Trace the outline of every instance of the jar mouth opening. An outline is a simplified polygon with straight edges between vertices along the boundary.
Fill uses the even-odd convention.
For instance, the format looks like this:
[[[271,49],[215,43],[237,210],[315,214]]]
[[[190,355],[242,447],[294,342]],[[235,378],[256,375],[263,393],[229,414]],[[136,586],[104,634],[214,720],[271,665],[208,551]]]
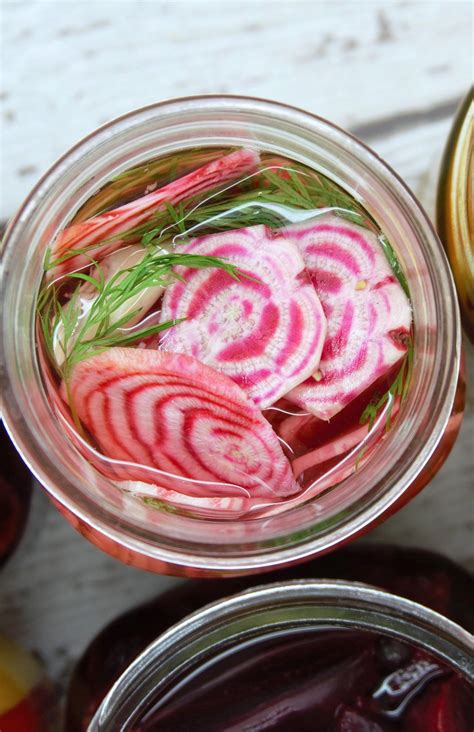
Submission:
[[[172,565],[201,567],[219,571],[253,571],[302,558],[336,545],[364,529],[398,499],[422,469],[442,437],[453,403],[459,365],[460,331],[451,276],[441,248],[428,219],[404,184],[370,149],[328,121],[292,107],[258,99],[230,96],[203,96],[166,101],[124,115],[93,132],[64,155],[43,177],[13,220],[6,235],[5,264],[9,308],[4,308],[3,339],[5,354],[4,392],[6,425],[28,464],[56,501],[101,534],[135,552],[155,557]],[[211,542],[202,539],[209,531],[209,521],[204,521],[193,538],[190,534],[190,518],[168,515],[151,530],[141,520],[123,516],[123,507],[111,503],[106,506],[83,490],[84,475],[78,462],[69,456],[69,466],[61,464],[60,450],[51,441],[46,447],[55,454],[53,459],[31,427],[32,408],[37,409],[36,424],[40,430],[41,419],[51,422],[47,400],[36,395],[33,407],[25,377],[19,377],[26,358],[34,371],[35,359],[30,321],[29,349],[10,334],[7,319],[20,311],[19,292],[25,293],[26,283],[24,274],[13,294],[14,250],[34,236],[35,226],[51,236],[61,223],[110,173],[130,166],[131,150],[142,159],[150,158],[150,144],[161,156],[167,146],[195,145],[197,139],[210,146],[211,135],[215,145],[227,140],[259,145],[260,139],[274,148],[292,144],[289,156],[308,157],[326,144],[332,155],[341,154],[339,173],[349,175],[351,163],[357,170],[345,187],[357,193],[366,188],[374,199],[376,183],[391,208],[392,222],[405,216],[414,230],[398,229],[397,236],[407,238],[406,265],[414,267],[417,238],[424,248],[421,257],[426,265],[424,291],[432,301],[427,304],[420,295],[415,321],[421,350],[427,355],[431,372],[443,351],[451,366],[442,365],[419,407],[428,423],[421,427],[414,405],[403,409],[392,432],[378,453],[393,450],[394,458],[386,471],[381,471],[369,501],[361,478],[350,479],[354,497],[350,517],[334,509],[335,497],[327,499],[332,517],[321,533],[321,512],[295,514],[288,525],[266,527],[268,541],[254,541],[250,551],[248,536]],[[90,479],[110,495],[110,488],[92,475]],[[440,327],[436,333],[428,331],[430,317]],[[56,196],[56,203],[47,214],[47,201]],[[39,388],[37,373],[32,386]],[[406,463],[402,471],[399,464],[402,458]],[[406,435],[411,428],[413,441]],[[106,157],[109,167],[104,171]]]
[[[273,638],[279,634],[330,629],[367,631],[394,638],[421,648],[448,665],[469,682],[474,682],[474,640],[467,631],[438,613],[414,602],[371,586],[354,582],[331,580],[299,580],[256,587],[211,604],[192,614],[162,634],[133,662],[116,682],[103,701],[89,727],[89,732],[100,729],[104,732],[135,721],[150,705],[166,695],[178,678],[183,678],[205,664],[246,644]]]

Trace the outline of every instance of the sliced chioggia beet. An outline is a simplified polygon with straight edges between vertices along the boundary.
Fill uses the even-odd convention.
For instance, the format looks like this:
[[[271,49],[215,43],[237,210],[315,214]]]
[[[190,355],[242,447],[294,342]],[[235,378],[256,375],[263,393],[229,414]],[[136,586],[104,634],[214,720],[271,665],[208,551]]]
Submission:
[[[358,452],[358,446],[362,450],[368,443],[367,438],[370,434],[370,443],[374,444],[375,438],[380,436],[386,424],[386,413],[389,407],[384,407],[372,428],[367,424],[355,424],[341,434],[335,436],[324,441],[316,448],[292,460],[292,465],[295,477],[299,477],[303,472],[327,465],[352,451]],[[391,414],[393,418],[398,411],[401,400],[397,399],[391,408]],[[280,434],[284,437],[287,430],[282,426]]]
[[[187,353],[230,377],[263,409],[313,373],[318,366],[326,331],[326,321],[320,302],[305,270],[303,259],[291,239],[261,225],[197,238],[179,249],[188,253],[219,257],[237,266],[242,274],[237,280],[225,272],[214,270],[194,270],[176,266],[175,271],[181,278],[166,289],[161,314],[162,321],[185,318],[186,320],[169,329],[161,341],[160,347],[168,351]]]
[[[252,505],[252,501],[261,501],[261,499],[251,499],[246,495],[239,496],[235,495],[225,495],[225,487],[222,486],[222,495],[206,495],[203,490],[203,495],[191,495],[162,487],[156,484],[147,483],[143,481],[124,481],[116,480],[114,484],[131,495],[153,507],[160,508],[160,504],[168,508],[175,507],[184,510],[192,511],[200,516],[221,514],[225,517],[231,515],[240,515],[246,513]]]
[[[399,371],[400,367],[396,365],[376,381],[329,421],[320,419],[313,415],[303,412],[299,414],[294,413],[299,409],[284,399],[277,403],[283,405],[282,416],[278,421],[274,418],[270,420],[274,430],[284,443],[291,446],[292,460],[312,453],[333,443],[341,445],[346,434],[355,434],[363,426],[368,431],[369,419],[364,417],[362,424],[360,419],[366,411],[368,405],[376,405],[385,394],[388,401],[379,407],[373,421],[379,423],[385,414],[385,425],[387,429],[398,411],[401,398],[389,396],[389,391]],[[268,420],[273,408],[271,408],[263,412]]]
[[[278,499],[298,491],[288,461],[275,434],[260,412],[232,380],[184,354],[125,348],[112,348],[103,353],[81,362],[74,367],[67,391],[63,383],[62,395],[65,400],[71,398],[75,411],[105,456],[129,463],[129,479],[157,483],[162,487],[197,496],[259,496]]]
[[[311,377],[288,393],[285,398],[322,419],[330,419],[400,360],[407,352],[411,322],[411,309],[409,301],[390,266],[379,241],[374,233],[331,214],[326,214],[310,223],[289,227],[286,231],[292,235],[298,246],[323,307],[327,319],[328,331],[319,366]]]
[[[137,244],[125,247],[106,256],[92,273],[92,277],[104,284],[109,283],[114,277],[113,286],[118,286],[131,268],[140,263],[147,254],[147,249]],[[66,344],[64,336],[64,318],[60,320],[54,334],[54,352],[57,365],[61,367],[66,356],[72,349],[90,311],[99,296],[99,290],[90,282],[85,282],[80,287],[76,305],[80,310],[74,332],[69,337]],[[159,298],[164,290],[164,286],[155,286],[141,289],[138,293],[127,299],[120,305],[112,310],[107,325],[112,325],[121,321],[121,328],[129,329],[139,321]],[[99,325],[97,324],[85,329],[81,334],[82,340],[93,339],[97,332]],[[68,304],[64,308],[67,319]],[[126,318],[129,313],[131,318]]]
[[[281,420],[277,427],[274,426],[275,431],[283,441],[291,446],[292,451],[295,456],[299,456],[306,453],[310,450],[314,449],[314,436],[316,432],[316,440],[321,426],[326,426],[328,423],[318,419],[312,414],[303,413],[291,415]]]
[[[120,236],[148,219],[167,203],[174,205],[186,198],[191,197],[203,191],[211,190],[224,184],[235,180],[256,168],[259,163],[259,154],[251,150],[241,149],[213,161],[155,191],[117,208],[70,226],[61,231],[52,246],[51,261],[65,259],[56,264],[49,273],[50,279],[56,279],[69,272],[88,267],[93,259],[97,260],[121,246],[123,242]],[[74,256],[67,256],[75,250],[87,249],[87,255],[79,253]]]

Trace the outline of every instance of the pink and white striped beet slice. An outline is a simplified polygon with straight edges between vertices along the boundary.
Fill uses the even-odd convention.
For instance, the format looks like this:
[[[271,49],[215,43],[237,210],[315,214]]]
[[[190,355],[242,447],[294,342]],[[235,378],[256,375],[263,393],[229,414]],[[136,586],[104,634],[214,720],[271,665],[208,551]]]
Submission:
[[[246,496],[225,495],[225,493],[219,496],[202,494],[202,496],[190,495],[180,492],[164,488],[158,485],[139,481],[114,481],[118,487],[140,499],[152,499],[180,509],[189,510],[202,517],[209,516],[215,518],[227,518],[232,515],[236,517],[246,513],[252,506],[253,502],[261,503],[261,498],[255,498],[251,499]],[[272,506],[276,502],[272,501]]]
[[[103,453],[110,458],[130,462],[128,480],[141,480],[154,483],[159,482],[162,487],[197,496],[261,496],[270,499],[294,493],[299,489],[293,478],[290,465],[281,448],[278,439],[260,412],[232,380],[184,354],[126,348],[114,348],[79,363],[72,372],[69,389],[77,414]],[[67,400],[66,390],[63,384],[62,395]]]
[[[329,420],[400,360],[406,354],[412,315],[409,301],[393,272],[375,234],[329,213],[307,224],[288,227],[285,231],[291,234],[298,246],[322,304],[328,322],[328,331],[319,366],[314,375],[288,393],[285,398],[322,419]]]
[[[337,491],[332,492],[333,498],[324,497],[324,505],[319,501],[313,505],[321,512],[326,511],[330,505],[344,506],[343,494],[348,492],[343,486],[344,481],[355,472],[360,470],[371,459],[381,440],[385,439],[388,433],[385,432],[388,406],[386,405],[377,418],[376,422],[370,430],[368,425],[355,424],[341,435],[334,437],[315,449],[291,460],[294,474],[302,483],[302,488],[297,496],[292,496],[279,503],[267,504],[253,501],[247,510],[248,514],[254,516],[266,516],[278,514],[282,510],[288,511],[318,496],[329,491],[337,486]],[[394,418],[400,407],[400,399],[396,399],[392,408],[391,414]],[[295,423],[287,425],[286,436],[291,439],[288,430],[294,430]]]
[[[292,240],[261,225],[197,238],[181,249],[189,253],[224,258],[252,278],[242,277],[237,280],[224,271],[215,269],[197,270],[177,266],[176,271],[183,279],[172,284],[164,292],[161,320],[187,318],[162,336],[160,347],[168,351],[187,353],[230,377],[263,409],[313,373],[318,366],[326,331],[326,321],[321,305],[305,269],[303,260]]]
[[[89,266],[91,262],[91,257],[97,260],[121,246],[123,241],[118,237],[149,218],[166,203],[175,204],[198,193],[215,188],[231,181],[237,180],[243,175],[256,169],[260,161],[258,153],[252,150],[240,149],[211,162],[157,190],[122,206],[79,223],[72,225],[61,231],[52,246],[51,259],[55,260],[72,251],[88,247],[88,256],[79,254],[56,265],[51,271],[49,277],[55,279],[67,273]],[[113,241],[103,242],[111,237],[117,237]]]

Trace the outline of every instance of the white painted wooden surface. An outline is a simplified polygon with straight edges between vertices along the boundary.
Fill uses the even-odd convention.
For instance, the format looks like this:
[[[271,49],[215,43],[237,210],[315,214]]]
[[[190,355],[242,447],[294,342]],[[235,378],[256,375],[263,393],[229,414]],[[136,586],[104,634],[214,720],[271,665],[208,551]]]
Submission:
[[[1,4],[3,42],[0,99],[2,164],[0,218],[8,218],[46,167],[71,144],[99,124],[131,108],[172,96],[211,92],[241,93],[272,98],[298,105],[349,127],[378,151],[410,184],[431,212],[439,157],[457,104],[472,80],[472,14],[469,2],[163,2],[28,2],[21,0]],[[31,527],[20,552],[0,576],[0,630],[43,654],[52,675],[63,684],[73,660],[107,620],[176,581],[152,575],[120,565],[85,542],[38,493]],[[460,437],[447,464],[423,493],[369,537],[438,549],[474,569],[472,497],[474,409],[472,388],[468,414]]]

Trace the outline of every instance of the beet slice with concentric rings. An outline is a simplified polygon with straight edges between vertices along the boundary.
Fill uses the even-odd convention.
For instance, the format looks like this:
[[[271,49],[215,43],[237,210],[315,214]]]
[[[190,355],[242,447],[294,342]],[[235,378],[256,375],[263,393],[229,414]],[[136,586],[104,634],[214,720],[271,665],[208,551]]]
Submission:
[[[270,425],[248,397],[232,380],[184,354],[126,348],[113,348],[79,363],[74,367],[68,387],[77,414],[105,456],[130,462],[130,480],[158,480],[162,487],[194,495],[260,496],[277,499],[298,491],[290,466]],[[154,468],[155,475],[147,477],[139,466]],[[67,399],[67,392],[63,384],[63,398]]]
[[[63,229],[59,234],[52,246],[51,261],[59,260],[66,255],[65,259],[56,264],[48,275],[54,279],[70,272],[89,266],[92,260],[98,260],[119,247],[123,242],[119,236],[148,219],[167,203],[174,204],[204,191],[211,190],[228,182],[238,180],[240,176],[256,169],[260,160],[257,152],[245,149],[240,149],[209,163],[161,188],[124,205]],[[87,255],[79,253],[74,256],[68,256],[72,251],[87,249]]]
[[[194,254],[219,257],[237,266],[243,275],[236,279],[224,271],[176,267],[175,272],[183,279],[173,283],[164,292],[161,320],[186,319],[166,332],[160,347],[169,351],[187,353],[231,377],[261,409],[269,405],[313,373],[318,366],[326,332],[326,320],[317,294],[306,272],[303,260],[291,238],[275,232],[262,225],[196,238],[179,250]]]
[[[293,236],[322,304],[327,319],[328,331],[320,363],[313,376],[289,392],[286,398],[321,419],[330,419],[398,362],[407,353],[412,315],[409,300],[391,268],[376,234],[357,225],[348,222],[333,214],[325,214],[310,223],[288,227],[285,231]]]

